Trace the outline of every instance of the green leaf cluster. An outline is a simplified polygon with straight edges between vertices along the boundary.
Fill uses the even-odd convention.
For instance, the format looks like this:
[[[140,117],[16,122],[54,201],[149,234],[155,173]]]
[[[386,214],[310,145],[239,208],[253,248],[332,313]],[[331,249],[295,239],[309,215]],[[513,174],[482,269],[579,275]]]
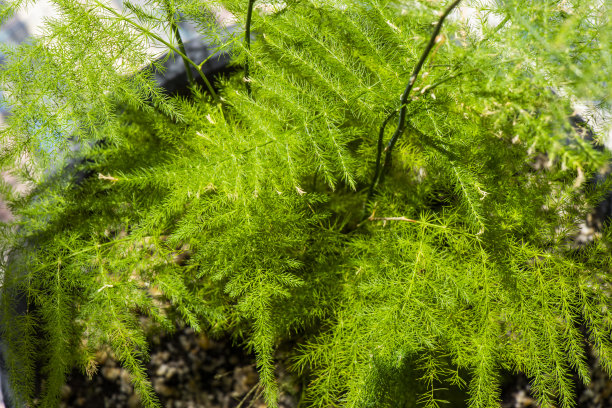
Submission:
[[[253,1],[152,1],[117,12],[100,1],[56,0],[59,18],[47,21],[45,35],[19,48],[2,48],[7,60],[0,74],[5,102],[14,113],[2,131],[2,163],[31,187],[22,195],[4,189],[17,220],[2,228],[2,338],[8,345],[7,361],[18,396],[44,407],[57,406],[65,375],[76,365],[89,374],[95,370],[95,350],[108,345],[130,374],[146,408],[160,406],[144,369],[149,349],[140,318],[146,315],[167,332],[182,323],[211,334],[229,334],[254,354],[268,406],[276,407],[279,390],[275,377],[275,351],[281,343],[292,345],[292,370],[305,381],[302,405],[316,407],[437,407],[453,397],[447,388],[462,390],[468,407],[498,407],[503,372],[526,372],[541,407],[574,407],[574,374],[588,384],[587,349],[594,350],[608,374],[612,372],[610,277],[612,232],[606,228],[584,247],[573,243],[580,224],[610,184],[591,185],[586,180],[604,168],[610,157],[584,134],[571,126],[572,103],[583,97],[609,107],[612,45],[609,4],[596,1],[509,0],[479,9],[500,23],[468,25],[449,10],[460,2],[392,0],[300,0],[257,2],[246,32],[254,34],[252,43],[209,22],[211,13],[222,5],[243,25]],[[151,44],[164,46],[204,78],[201,68],[186,56],[176,26],[177,12],[194,22],[217,49],[231,52],[235,63],[250,69],[218,78],[215,87],[192,85],[190,98],[167,95],[152,79],[162,64],[146,51]],[[27,303],[26,314],[16,311],[17,299]],[[79,153],[64,153],[70,145],[79,147]]]

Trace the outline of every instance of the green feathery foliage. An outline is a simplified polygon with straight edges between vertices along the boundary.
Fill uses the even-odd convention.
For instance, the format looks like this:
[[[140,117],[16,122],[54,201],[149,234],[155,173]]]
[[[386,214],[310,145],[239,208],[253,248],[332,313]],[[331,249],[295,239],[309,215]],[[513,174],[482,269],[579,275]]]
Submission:
[[[179,321],[211,334],[230,334],[254,354],[268,405],[277,407],[274,352],[281,342],[292,344],[292,370],[304,379],[303,407],[438,407],[449,397],[448,387],[463,390],[468,407],[497,407],[503,372],[523,372],[529,376],[541,407],[574,407],[574,374],[588,384],[587,348],[593,348],[608,374],[612,374],[610,277],[612,232],[606,228],[592,243],[578,248],[573,242],[578,226],[611,184],[590,185],[586,180],[606,166],[610,155],[595,146],[604,134],[595,134],[594,144],[571,126],[572,103],[581,98],[609,108],[612,44],[609,3],[593,0],[506,0],[478,9],[496,25],[484,19],[471,26],[457,17],[458,1],[375,0],[208,1],[154,0],[138,5],[127,2],[119,13],[100,0],[53,0],[60,17],[47,20],[43,36],[16,48],[2,48],[6,61],[0,76],[11,118],[2,131],[2,164],[31,187],[24,195],[6,193],[17,220],[2,229],[2,339],[8,345],[7,362],[18,397],[43,407],[56,407],[66,374],[76,365],[88,374],[95,370],[95,350],[108,344],[129,373],[145,407],[160,406],[143,367],[149,347],[138,317],[145,315],[170,332]],[[203,76],[202,67],[189,59],[176,28],[179,14],[195,23],[214,47],[231,52],[235,63],[248,68],[202,88],[193,85],[189,99],[167,95],[152,80],[161,65],[146,51],[150,45],[164,46]],[[229,32],[211,23],[211,11],[223,6],[245,30]],[[67,147],[77,144],[84,160],[72,159]],[[19,298],[28,304],[25,315],[15,309]],[[16,1],[5,6],[5,15],[23,5]],[[535,169],[542,160],[549,162],[545,170]],[[167,31],[170,41],[155,33]]]

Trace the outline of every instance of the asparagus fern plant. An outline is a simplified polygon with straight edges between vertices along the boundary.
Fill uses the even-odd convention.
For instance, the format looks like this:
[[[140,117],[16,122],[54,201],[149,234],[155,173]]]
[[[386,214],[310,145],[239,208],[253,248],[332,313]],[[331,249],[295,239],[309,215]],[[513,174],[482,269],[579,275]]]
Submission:
[[[31,187],[22,195],[3,189],[17,220],[2,227],[2,339],[8,346],[6,361],[19,402],[56,407],[66,375],[75,365],[91,375],[96,369],[95,350],[108,344],[129,373],[145,407],[160,406],[144,368],[148,345],[138,317],[145,315],[170,332],[179,322],[210,334],[228,333],[254,354],[268,406],[277,406],[274,352],[281,342],[292,346],[292,370],[304,380],[303,407],[439,407],[449,386],[463,389],[467,407],[498,407],[502,372],[527,373],[540,406],[575,406],[573,376],[588,384],[587,349],[594,350],[608,374],[612,372],[610,276],[612,235],[606,227],[585,247],[572,241],[579,225],[610,185],[587,182],[609,161],[599,132],[592,141],[570,124],[573,102],[587,99],[609,108],[612,44],[609,2],[592,0],[506,0],[480,6],[477,2],[408,0],[299,0],[275,1],[219,0],[126,2],[119,12],[101,0],[53,0],[60,16],[46,22],[44,35],[16,48],[4,47],[5,63],[0,76],[11,118],[2,131],[2,165]],[[245,69],[211,83],[186,53],[177,26],[179,16],[195,23],[212,47],[232,53],[235,64]],[[152,44],[164,47],[202,77],[203,88],[193,82],[189,98],[167,95],[152,79],[161,64],[147,51]],[[227,9],[244,29],[229,34],[211,22],[212,10]],[[483,19],[466,22],[457,6],[475,6]],[[14,1],[3,5],[5,17],[30,2]],[[70,161],[69,147],[76,143],[84,160]],[[17,310],[18,300],[28,305],[23,313]],[[546,170],[535,169],[545,156]]]

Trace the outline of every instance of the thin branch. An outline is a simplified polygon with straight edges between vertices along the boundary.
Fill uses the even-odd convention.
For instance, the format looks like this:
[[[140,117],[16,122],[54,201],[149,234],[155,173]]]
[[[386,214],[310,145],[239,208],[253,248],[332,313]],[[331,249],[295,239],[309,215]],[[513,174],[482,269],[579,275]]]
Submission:
[[[380,175],[381,181],[386,171],[388,171],[391,164],[391,155],[394,147],[404,130],[406,121],[406,107],[409,95],[427,58],[437,42],[438,37],[445,19],[450,13],[462,0],[455,0],[444,12],[438,21],[427,45],[414,69],[407,86],[401,98],[401,105],[403,105],[400,111],[398,125],[393,135],[385,149],[385,157],[383,169]]]
[[[72,251],[71,248],[65,247],[72,252],[68,254],[63,256],[64,261],[66,259],[75,257],[84,253],[102,248],[107,246],[111,246],[120,243],[129,241],[133,239],[133,237],[128,237],[114,240],[104,243],[97,243],[94,245],[85,248],[79,251]],[[37,272],[42,270],[45,268],[55,264],[56,261],[44,264],[40,264],[31,272]]]
[[[370,216],[359,223],[355,228],[359,228],[367,222],[382,221],[384,226],[388,221],[406,222],[421,225],[427,227],[431,227],[454,232],[455,233],[464,235],[472,238],[480,242],[480,238],[477,233],[476,235],[463,230],[453,228],[449,226],[441,224],[437,224],[425,221],[416,220],[408,218],[403,216],[395,217],[374,217],[375,210]]]
[[[251,30],[252,14],[255,0],[249,0],[246,19],[245,28],[245,45],[247,52],[247,58],[245,62],[245,68],[244,79],[247,93],[250,98],[252,95],[252,91],[251,86],[249,80],[250,72],[249,60],[250,56],[251,36]]]
[[[459,158],[456,154],[442,146],[440,146],[438,142],[432,137],[424,133],[420,130],[410,124],[407,124],[407,127],[418,135],[420,139],[420,141],[429,146],[435,150],[449,158],[449,160],[454,161],[458,160]],[[449,146],[454,147],[452,144],[448,143]]]
[[[423,222],[407,218],[402,216],[400,217],[374,217],[375,210],[370,216],[359,223],[356,227],[357,228],[361,227],[361,226],[367,222],[382,221],[383,221],[385,225],[387,221],[400,221],[414,223],[419,224],[423,224]],[[430,223],[426,223],[424,224],[428,224]],[[435,224],[430,224],[433,225]]]
[[[374,194],[376,185],[379,178],[380,166],[383,148],[383,140],[386,126],[399,110],[400,109],[395,109],[390,113],[384,121],[380,129],[379,134],[377,146],[377,151],[375,169],[375,173],[369,188],[367,197],[364,203],[363,210],[363,219],[367,214],[367,205],[370,201]]]
[[[181,36],[179,30],[175,17],[175,13],[173,11],[169,0],[164,0],[164,5],[166,9],[168,20],[171,26],[172,31],[175,37],[180,50],[183,54],[187,55],[187,53]],[[189,84],[193,86],[194,80],[189,63],[184,57],[183,62],[185,67],[187,79]]]
[[[367,219],[370,221],[401,221],[415,223],[419,223],[419,221],[418,221],[401,216],[399,217],[374,217]]]
[[[130,19],[120,13],[111,7],[105,5],[97,0],[94,1],[98,6],[111,13],[119,19],[126,22],[146,35],[163,44],[171,50],[176,53],[196,69],[198,73],[204,82],[207,88],[217,103],[220,101],[217,94],[203,72],[200,66],[190,59],[187,55],[170,43],[151,31]]]
[[[218,54],[222,50],[227,47],[228,47],[237,41],[237,37],[236,37],[225,42],[214,50],[214,52],[205,59],[198,65],[200,68],[212,58]]]
[[[260,384],[256,383],[241,400],[237,406],[235,407],[237,408],[241,408],[248,399],[255,391],[259,391],[260,389]],[[256,401],[258,395],[256,393],[256,398],[251,399],[251,405],[253,401]]]
[[[448,77],[442,79],[434,84],[425,86],[420,92],[422,94],[432,91],[439,86],[449,81],[457,78],[463,75],[469,74],[474,72],[478,72],[483,70],[483,66],[465,71],[458,72],[457,74],[448,76]],[[513,62],[520,61],[524,60],[524,58],[514,58],[512,59],[504,60],[497,63],[491,64],[485,67],[492,67]]]
[[[371,183],[367,199],[365,205],[369,202],[373,195],[377,184],[382,181],[384,172],[388,171],[391,163],[391,153],[398,139],[404,130],[406,122],[406,112],[410,93],[426,60],[436,43],[444,21],[450,13],[462,0],[455,0],[443,13],[439,19],[426,47],[412,72],[409,82],[402,95],[401,99],[398,124],[396,129],[391,139],[384,150],[385,154],[384,166],[381,170],[382,142],[386,125],[395,113],[395,111],[386,118],[382,125],[379,133],[378,146],[375,171],[373,179]]]

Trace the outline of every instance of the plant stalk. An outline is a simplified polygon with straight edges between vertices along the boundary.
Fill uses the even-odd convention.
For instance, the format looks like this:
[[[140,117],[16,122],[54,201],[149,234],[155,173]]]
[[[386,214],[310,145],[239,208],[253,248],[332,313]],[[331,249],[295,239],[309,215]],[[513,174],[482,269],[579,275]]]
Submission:
[[[121,14],[111,7],[105,5],[96,0],[95,3],[100,7],[116,16],[118,19],[126,22],[135,28],[157,41],[161,43],[180,56],[188,63],[195,68],[205,84],[217,104],[221,103],[219,97],[201,69],[201,66],[192,61],[187,55],[173,45],[156,34],[130,19]]]
[[[247,52],[247,56],[245,64],[245,70],[244,77],[246,90],[249,97],[252,97],[252,91],[251,86],[249,80],[250,72],[249,60],[250,56],[251,36],[251,26],[253,9],[255,0],[249,0],[246,19],[245,28],[245,45]]]
[[[169,0],[164,0],[164,4],[166,9],[168,20],[171,26],[172,31],[175,37],[180,50],[184,55],[188,55],[187,54],[175,17],[176,14],[172,8]],[[189,63],[185,58],[182,58],[184,64],[189,85],[194,85],[194,80]]]
[[[375,191],[376,185],[384,180],[384,173],[389,170],[391,163],[392,151],[405,128],[406,124],[406,116],[407,106],[409,103],[408,98],[424,64],[435,45],[443,24],[445,20],[450,13],[462,0],[455,0],[448,6],[440,17],[426,47],[411,74],[409,82],[404,91],[401,97],[398,124],[396,129],[387,146],[383,149],[383,140],[385,128],[390,119],[392,118],[396,111],[394,111],[386,118],[381,127],[379,134],[375,172],[369,190],[365,205],[370,201]],[[385,153],[384,163],[381,170],[381,160],[383,152]]]

